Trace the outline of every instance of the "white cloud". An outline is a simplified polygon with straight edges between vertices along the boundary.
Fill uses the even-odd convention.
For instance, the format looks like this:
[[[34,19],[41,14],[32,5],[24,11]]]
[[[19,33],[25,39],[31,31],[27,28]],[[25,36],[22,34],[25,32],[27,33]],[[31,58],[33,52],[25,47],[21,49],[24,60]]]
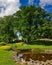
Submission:
[[[47,5],[52,5],[52,0],[40,0],[40,1],[39,5],[43,8]]]
[[[20,1],[21,0],[0,0],[0,17],[4,16],[11,15],[17,11],[18,9],[19,11]]]
[[[33,5],[34,4],[34,0],[29,0],[29,5]]]

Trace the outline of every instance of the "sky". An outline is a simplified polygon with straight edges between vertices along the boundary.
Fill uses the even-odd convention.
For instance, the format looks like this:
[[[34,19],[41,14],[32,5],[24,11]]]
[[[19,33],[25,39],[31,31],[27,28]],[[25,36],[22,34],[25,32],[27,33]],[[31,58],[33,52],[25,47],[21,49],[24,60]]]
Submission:
[[[23,6],[26,5],[24,6],[33,5],[39,6],[44,9],[48,12],[51,12],[52,14],[52,0],[0,0],[0,17],[11,15],[15,13],[16,11],[20,10],[19,7],[23,5]]]

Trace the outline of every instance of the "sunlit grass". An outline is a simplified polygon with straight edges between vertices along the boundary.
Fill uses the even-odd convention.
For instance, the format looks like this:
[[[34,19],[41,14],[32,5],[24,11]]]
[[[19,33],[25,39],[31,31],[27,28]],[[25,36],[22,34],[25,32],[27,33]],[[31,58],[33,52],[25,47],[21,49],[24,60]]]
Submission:
[[[0,65],[20,65],[13,61],[15,60],[11,57],[13,56],[11,51],[0,50]]]
[[[30,45],[31,48],[43,49],[52,49],[52,44],[51,46],[43,45]]]
[[[9,46],[5,45],[7,46],[2,46],[1,45],[0,50],[10,50],[11,48],[11,46]]]
[[[21,49],[52,49],[52,45],[48,46],[49,45],[44,45],[32,44],[28,44],[18,45],[19,43],[16,44],[16,43],[12,45],[12,49],[16,49],[14,50]]]

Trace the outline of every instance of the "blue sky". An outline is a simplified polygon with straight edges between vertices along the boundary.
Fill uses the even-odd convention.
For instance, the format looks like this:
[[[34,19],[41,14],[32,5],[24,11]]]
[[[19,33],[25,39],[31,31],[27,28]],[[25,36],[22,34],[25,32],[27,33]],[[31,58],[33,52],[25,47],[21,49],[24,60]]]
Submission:
[[[33,3],[34,5],[39,6],[43,8],[48,12],[51,12],[52,14],[52,0],[20,0],[22,6],[23,5],[28,6],[29,5],[29,1],[31,1],[30,5],[33,1]]]
[[[13,14],[17,11],[18,11],[20,6],[23,5],[27,6],[30,5],[34,5],[39,6],[44,9],[48,12],[51,12],[52,14],[52,0],[0,0],[0,17],[11,15]]]
[[[29,5],[29,0],[20,0],[22,6],[23,5],[27,5],[25,6]],[[39,0],[34,0],[33,3],[35,5],[39,5]],[[31,1],[32,1],[33,0],[31,0]]]

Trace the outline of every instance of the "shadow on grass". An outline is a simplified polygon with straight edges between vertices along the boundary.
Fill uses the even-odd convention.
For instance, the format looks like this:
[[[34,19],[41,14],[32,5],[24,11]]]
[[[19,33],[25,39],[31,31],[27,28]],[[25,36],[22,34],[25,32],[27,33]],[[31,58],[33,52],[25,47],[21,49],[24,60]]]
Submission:
[[[51,46],[52,45],[52,41],[41,41],[39,40],[39,41],[34,41],[33,43],[30,43],[30,45],[34,45],[35,44],[35,45],[45,45],[45,46]],[[29,44],[29,43],[28,44]]]

